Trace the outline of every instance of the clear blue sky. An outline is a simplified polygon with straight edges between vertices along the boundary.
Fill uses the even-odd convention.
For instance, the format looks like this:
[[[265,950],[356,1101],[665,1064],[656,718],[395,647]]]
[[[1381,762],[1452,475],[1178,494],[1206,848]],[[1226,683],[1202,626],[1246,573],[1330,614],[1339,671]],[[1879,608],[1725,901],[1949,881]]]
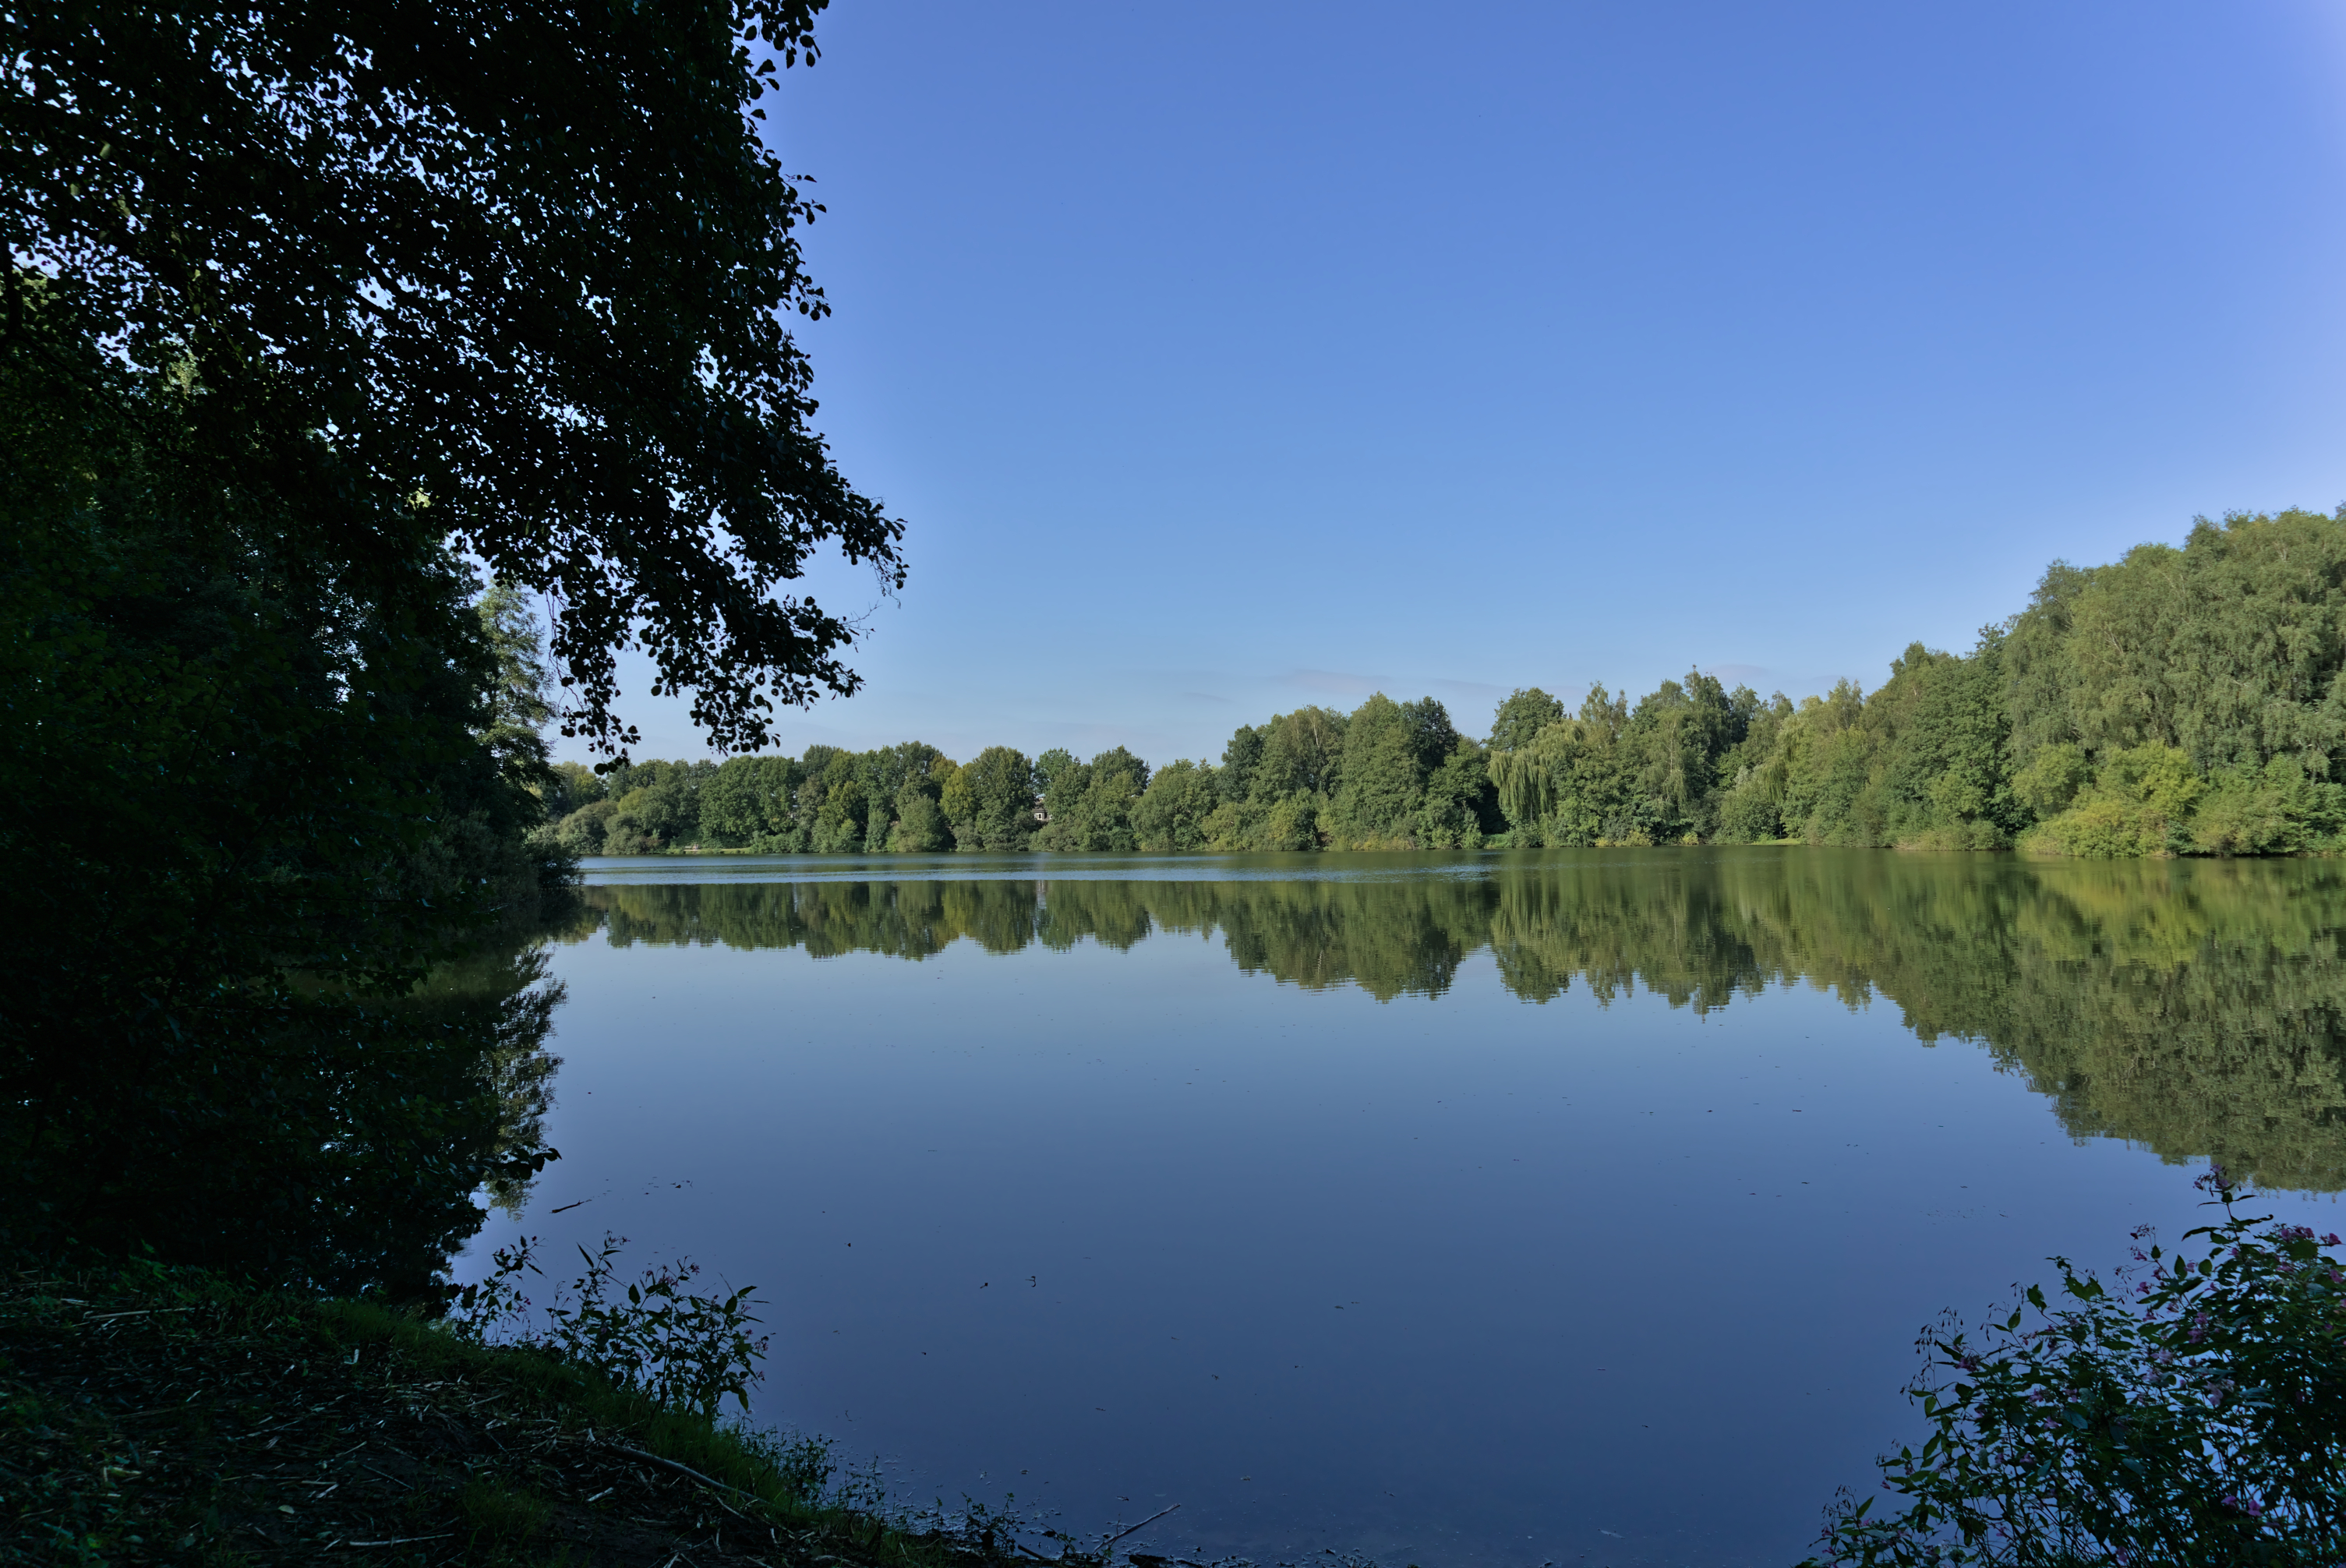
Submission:
[[[829,207],[808,248],[837,315],[807,331],[827,431],[850,477],[909,521],[910,584],[892,602],[844,570],[816,578],[827,603],[872,610],[863,695],[786,718],[783,748],[924,738],[964,759],[987,743],[1213,758],[1232,727],[1301,704],[1435,694],[1473,733],[1518,684],[1574,697],[1592,680],[1639,693],[1691,666],[1796,697],[1847,674],[1871,687],[1910,639],[1954,649],[2021,605],[2050,559],[2096,563],[2228,510],[2336,506],[2346,491],[2346,10],[2311,4],[1181,5],[834,0],[816,68],[791,71],[769,111],[775,143]],[[703,756],[680,705],[631,697],[648,756]]]

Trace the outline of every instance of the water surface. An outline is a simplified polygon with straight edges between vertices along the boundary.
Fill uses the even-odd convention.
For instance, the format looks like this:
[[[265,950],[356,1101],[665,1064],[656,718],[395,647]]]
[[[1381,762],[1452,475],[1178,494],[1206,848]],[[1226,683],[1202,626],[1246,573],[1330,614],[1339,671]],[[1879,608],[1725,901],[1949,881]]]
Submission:
[[[907,1502],[1015,1499],[1085,1532],[1183,1504],[1126,1544],[1183,1556],[1300,1560],[1330,1549],[1422,1564],[1783,1563],[1801,1555],[1836,1485],[1869,1486],[1872,1453],[1919,1431],[1900,1397],[1917,1328],[1944,1306],[1984,1311],[2055,1252],[2107,1264],[2137,1223],[2175,1235],[2199,1218],[2190,1181],[2213,1156],[2331,1228],[2346,1169],[2341,1036],[2346,881],[2330,862],[2082,865],[1790,848],[1442,856],[647,860],[589,862],[589,918],[553,961],[566,985],[550,1166],[523,1223],[557,1250],[616,1229],[639,1258],[684,1253],[767,1296],[775,1343],[758,1419],[835,1436]]]

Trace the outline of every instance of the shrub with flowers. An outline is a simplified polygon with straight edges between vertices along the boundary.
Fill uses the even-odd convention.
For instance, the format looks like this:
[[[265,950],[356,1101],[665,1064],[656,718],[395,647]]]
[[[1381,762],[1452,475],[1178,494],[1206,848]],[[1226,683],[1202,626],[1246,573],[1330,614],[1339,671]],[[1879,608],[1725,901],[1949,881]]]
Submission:
[[[2110,1288],[2060,1258],[2057,1295],[2032,1285],[2011,1312],[1966,1335],[1951,1317],[1923,1335],[1926,1368],[1908,1390],[1934,1427],[1927,1441],[1878,1460],[1890,1509],[1844,1497],[1831,1509],[1820,1553],[1807,1565],[2236,1565],[2346,1563],[2346,1270],[2336,1255],[2341,1237],[2239,1213],[2242,1195],[2216,1169],[2200,1181],[2225,1218],[2189,1232],[2171,1257],[2137,1231],[2133,1263]]]

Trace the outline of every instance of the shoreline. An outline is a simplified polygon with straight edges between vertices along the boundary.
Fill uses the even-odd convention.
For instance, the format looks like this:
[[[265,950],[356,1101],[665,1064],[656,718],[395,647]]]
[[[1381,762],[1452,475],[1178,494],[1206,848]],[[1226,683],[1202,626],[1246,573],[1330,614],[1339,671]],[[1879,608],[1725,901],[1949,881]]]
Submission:
[[[815,1568],[1003,1568],[1019,1550],[1001,1522],[976,1512],[956,1527],[915,1523],[882,1512],[882,1500],[836,1484],[827,1445],[772,1436],[667,1409],[527,1346],[478,1346],[414,1315],[375,1303],[247,1288],[194,1270],[144,1265],[39,1270],[19,1265],[0,1281],[1,1557],[73,1562],[279,1563],[350,1553],[369,1564],[592,1563],[650,1568],[675,1562],[750,1562]],[[1107,1556],[1072,1550],[1055,1561],[1090,1568]]]

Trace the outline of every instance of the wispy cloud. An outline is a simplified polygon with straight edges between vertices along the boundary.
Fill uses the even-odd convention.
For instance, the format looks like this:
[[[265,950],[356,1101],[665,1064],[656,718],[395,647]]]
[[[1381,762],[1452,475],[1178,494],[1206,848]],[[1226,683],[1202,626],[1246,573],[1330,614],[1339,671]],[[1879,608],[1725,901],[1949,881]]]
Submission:
[[[1355,674],[1312,669],[1296,669],[1289,672],[1282,677],[1287,683],[1312,690],[1339,695],[1365,696],[1376,690],[1382,683],[1375,678]]]
[[[1214,694],[1196,691],[1184,691],[1178,694],[1184,698],[1224,705],[1230,705],[1234,699]]]
[[[1436,677],[1426,680],[1427,685],[1465,698],[1494,701],[1504,697],[1508,688],[1488,683]]]

